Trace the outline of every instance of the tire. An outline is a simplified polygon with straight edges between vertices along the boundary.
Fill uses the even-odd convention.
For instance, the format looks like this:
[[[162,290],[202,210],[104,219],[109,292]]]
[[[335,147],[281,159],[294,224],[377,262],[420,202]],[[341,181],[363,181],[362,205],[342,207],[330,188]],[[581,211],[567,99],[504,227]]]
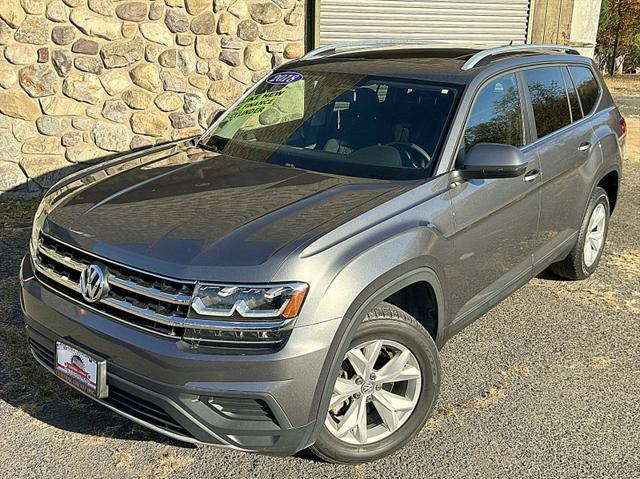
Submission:
[[[318,457],[329,462],[341,464],[355,464],[377,460],[398,450],[413,438],[422,428],[432,411],[439,394],[441,373],[438,350],[431,336],[415,319],[400,309],[388,303],[380,303],[367,316],[357,330],[347,350],[347,355],[354,351],[377,358],[373,368],[373,376],[369,375],[369,380],[357,384],[358,376],[351,360],[345,357],[333,393],[331,401],[340,396],[336,393],[338,380],[343,384],[348,383],[350,388],[358,388],[355,393],[333,408],[322,418],[325,422],[316,442],[309,449]],[[338,438],[339,426],[347,416],[349,409],[364,405],[366,412],[366,443],[362,442],[362,428],[357,426],[342,438]],[[385,404],[393,405],[401,404],[402,411],[390,414],[384,406],[386,398],[395,398]],[[394,377],[391,370],[403,370],[398,380],[386,383],[382,379]],[[408,358],[406,364],[398,369],[383,367],[397,357],[396,365],[402,365],[404,360]],[[412,410],[408,410],[405,396],[411,398]],[[380,353],[376,356],[375,352],[378,344]],[[353,349],[362,345],[369,345],[361,349]],[[402,397],[402,402],[397,401],[398,395]],[[382,419],[385,412],[386,421]]]
[[[591,196],[588,207],[579,232],[578,241],[565,259],[555,264],[551,265],[552,272],[563,278],[571,280],[581,280],[590,276],[597,268],[603,252],[609,227],[610,206],[607,194],[602,188],[596,187]],[[597,253],[590,256],[586,251],[585,246],[589,240],[589,235],[594,232],[592,221],[598,213],[596,212],[603,212],[604,214],[601,233],[602,237]],[[588,247],[592,252],[594,248]]]

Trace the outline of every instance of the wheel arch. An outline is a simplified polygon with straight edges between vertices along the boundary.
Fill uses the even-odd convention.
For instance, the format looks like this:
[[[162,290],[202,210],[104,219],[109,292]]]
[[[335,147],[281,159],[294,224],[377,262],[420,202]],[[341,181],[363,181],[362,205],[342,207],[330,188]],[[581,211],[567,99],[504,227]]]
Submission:
[[[619,168],[615,167],[608,167],[610,168],[603,169],[596,175],[589,191],[589,193],[584,204],[583,213],[583,218],[587,213],[589,204],[589,200],[596,188],[600,187],[604,189],[609,200],[610,206],[610,215],[613,211],[613,205],[609,190],[605,187],[603,187],[603,182],[610,182],[606,185],[612,187],[611,183],[615,177],[616,186],[615,187],[615,197],[614,204],[617,200],[619,193],[620,181],[621,177]]]
[[[596,183],[596,187],[600,187],[606,191],[609,201],[610,207],[610,215],[614,210],[616,205],[619,192],[620,175],[617,169],[612,169],[600,176],[600,179]]]
[[[443,328],[445,315],[444,292],[439,278],[435,270],[427,266],[412,265],[413,261],[408,264],[399,265],[383,275],[377,278],[364,288],[348,308],[344,319],[350,318],[348,322],[355,323],[354,330],[377,304],[388,299],[396,293],[410,286],[421,283],[428,285],[433,293],[436,305],[436,330],[432,337],[439,347],[444,335]]]

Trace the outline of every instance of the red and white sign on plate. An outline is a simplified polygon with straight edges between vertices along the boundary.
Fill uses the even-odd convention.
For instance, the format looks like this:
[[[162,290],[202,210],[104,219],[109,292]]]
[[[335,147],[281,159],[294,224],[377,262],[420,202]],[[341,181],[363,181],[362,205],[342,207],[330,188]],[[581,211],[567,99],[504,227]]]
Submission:
[[[59,377],[87,394],[98,397],[102,397],[101,390],[101,383],[105,382],[104,372],[105,362],[97,359],[88,354],[62,342],[56,342],[56,363],[54,372]]]

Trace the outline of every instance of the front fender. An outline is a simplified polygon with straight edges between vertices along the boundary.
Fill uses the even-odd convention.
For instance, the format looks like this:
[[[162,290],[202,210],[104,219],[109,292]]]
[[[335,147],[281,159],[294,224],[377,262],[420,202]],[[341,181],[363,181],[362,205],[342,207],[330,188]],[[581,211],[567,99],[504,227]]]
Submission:
[[[323,425],[333,386],[333,380],[337,375],[343,358],[359,325],[373,307],[394,293],[411,284],[421,281],[429,283],[434,290],[437,304],[438,323],[436,344],[441,347],[446,339],[446,326],[448,316],[442,281],[442,263],[432,253],[446,241],[428,226],[418,226],[392,236],[355,256],[336,273],[319,300],[318,313],[327,318],[343,318],[331,341],[314,395],[311,412],[318,421],[307,442],[312,444]]]
[[[359,302],[358,298],[370,296],[378,287],[392,282],[405,274],[421,268],[429,268],[436,277],[443,277],[443,267],[436,250],[442,248],[443,239],[429,226],[417,226],[392,235],[383,240],[375,237],[369,238],[373,245],[355,255],[348,250],[339,255],[333,254],[333,264],[337,266],[325,284],[317,305],[316,317],[333,318],[353,318]]]
[[[404,287],[419,281],[428,282],[434,291],[437,303],[438,325],[435,342],[440,346],[444,344],[450,315],[447,309],[445,265],[452,264],[455,253],[452,236],[454,229],[447,177],[439,177],[389,201],[340,226],[330,233],[302,246],[285,261],[273,280],[282,281],[303,278],[309,283],[309,293],[295,327],[301,327],[323,321],[338,320],[336,330],[331,332],[331,337],[321,339],[328,347],[310,409],[310,421],[316,420],[316,427],[308,436],[306,444],[311,445],[323,424],[334,382],[341,362],[358,326],[374,306]]]
[[[306,442],[310,446],[314,441],[324,424],[324,417],[329,406],[334,380],[338,375],[342,360],[345,355],[358,327],[367,315],[376,305],[395,292],[413,283],[420,281],[426,281],[433,287],[438,305],[438,324],[436,344],[440,347],[446,339],[442,319],[446,314],[442,286],[434,270],[427,266],[422,266],[424,258],[417,258],[406,263],[399,265],[377,278],[364,288],[347,309],[347,313],[337,330],[325,359],[320,377],[322,380],[318,382],[311,407],[312,414],[316,420],[315,425]]]
[[[370,294],[371,285],[378,281],[388,281],[408,271],[423,267],[429,267],[441,281],[445,290],[443,265],[452,264],[454,252],[452,235],[454,230],[453,219],[446,178],[440,178],[413,190],[369,211],[291,254],[272,280],[277,281],[299,280],[303,277],[310,285],[309,293],[298,322],[300,326],[338,318],[353,317],[354,301],[362,295]]]

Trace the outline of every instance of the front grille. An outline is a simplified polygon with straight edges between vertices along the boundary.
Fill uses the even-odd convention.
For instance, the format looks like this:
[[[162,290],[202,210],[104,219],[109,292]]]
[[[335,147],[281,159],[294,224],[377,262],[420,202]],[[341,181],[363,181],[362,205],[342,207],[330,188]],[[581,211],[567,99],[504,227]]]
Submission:
[[[182,336],[192,294],[195,285],[191,282],[184,282],[141,272],[101,258],[97,258],[85,252],[65,244],[42,233],[34,261],[37,275],[42,282],[80,302],[86,303],[80,291],[80,276],[82,271],[91,264],[98,263],[103,267],[109,288],[105,297],[90,306],[114,318],[157,333],[178,338]]]
[[[163,408],[137,396],[114,385],[108,381],[109,392],[107,397],[100,400],[105,403],[124,413],[160,428],[185,437],[193,437],[190,433],[170,416]],[[55,356],[54,352],[39,342],[29,338],[29,343],[32,353],[44,364],[51,368],[55,368]]]
[[[291,319],[248,320],[244,318],[226,317],[207,319],[188,317],[196,282],[173,279],[135,269],[84,251],[43,233],[40,237],[33,258],[35,274],[39,281],[53,290],[89,308],[102,313],[107,317],[150,332],[174,339],[182,339],[197,348],[209,348],[213,351],[224,353],[248,352],[257,354],[275,350],[284,345],[290,334]],[[99,300],[92,302],[87,301],[81,291],[80,280],[82,273],[93,265],[98,266],[104,277],[105,288]]]

